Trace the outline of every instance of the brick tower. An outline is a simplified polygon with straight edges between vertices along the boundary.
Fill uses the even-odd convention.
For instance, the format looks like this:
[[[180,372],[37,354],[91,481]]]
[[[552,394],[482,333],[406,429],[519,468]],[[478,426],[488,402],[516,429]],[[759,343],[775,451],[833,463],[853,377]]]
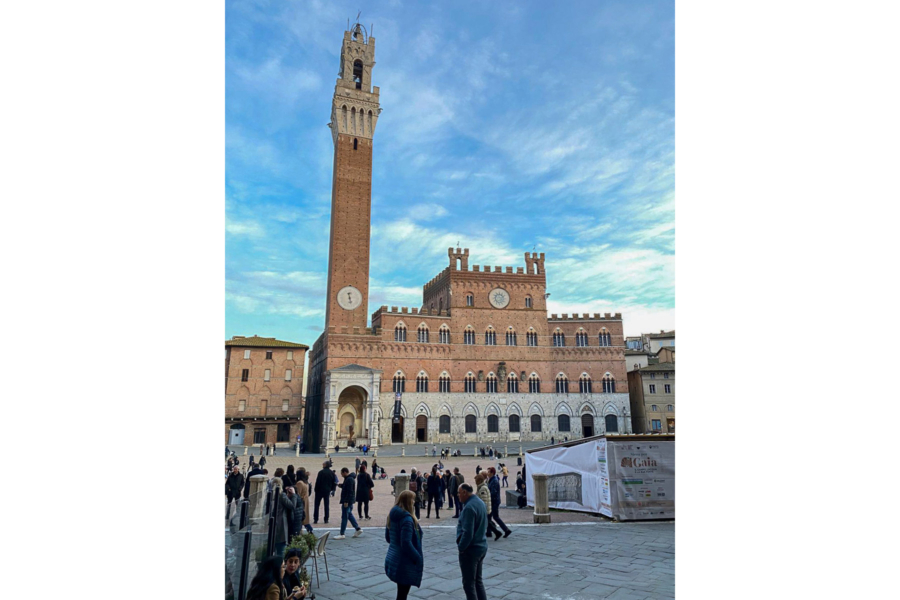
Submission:
[[[357,23],[352,30],[345,32],[341,52],[339,77],[336,82],[330,123],[334,144],[333,186],[326,313],[326,328],[335,327],[334,331],[340,333],[342,327],[347,327],[346,332],[352,333],[355,326],[363,330],[367,325],[373,137],[379,113],[379,88],[371,86],[371,75],[374,64],[375,38],[368,36],[364,27]]]

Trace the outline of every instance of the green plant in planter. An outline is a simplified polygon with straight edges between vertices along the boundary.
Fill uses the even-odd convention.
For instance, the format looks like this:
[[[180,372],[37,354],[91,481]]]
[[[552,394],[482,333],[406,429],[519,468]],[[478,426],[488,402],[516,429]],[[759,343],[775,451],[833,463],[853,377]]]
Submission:
[[[315,535],[309,532],[295,535],[290,541],[286,549],[298,549],[301,553],[304,564],[308,557],[315,549],[318,541]]]
[[[263,562],[267,557],[267,545],[263,544],[258,546],[254,554],[255,561],[259,564]]]

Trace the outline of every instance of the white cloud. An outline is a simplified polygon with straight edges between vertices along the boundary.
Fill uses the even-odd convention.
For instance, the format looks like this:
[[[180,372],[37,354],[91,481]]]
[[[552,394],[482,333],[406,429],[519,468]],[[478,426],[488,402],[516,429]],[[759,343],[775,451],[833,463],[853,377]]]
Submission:
[[[258,223],[254,221],[237,221],[227,218],[225,228],[227,234],[234,236],[244,236],[252,238],[259,238],[264,236],[265,234],[264,228]]]
[[[226,299],[232,302],[238,311],[250,314],[263,313],[304,317],[324,317],[325,273],[296,271],[290,272],[264,271],[251,271],[239,273],[226,279]]]
[[[409,218],[414,221],[427,221],[447,216],[449,213],[444,207],[438,204],[431,203],[429,204],[417,204],[405,211]]]

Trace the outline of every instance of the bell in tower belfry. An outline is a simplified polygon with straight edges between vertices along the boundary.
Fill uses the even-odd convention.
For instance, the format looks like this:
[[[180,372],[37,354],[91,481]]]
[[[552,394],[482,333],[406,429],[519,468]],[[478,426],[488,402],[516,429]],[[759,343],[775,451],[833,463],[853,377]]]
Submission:
[[[372,87],[372,74],[375,63],[375,41],[361,24],[356,23],[350,31],[345,31],[340,56],[340,66],[332,103],[330,127],[334,144],[332,208],[326,311],[326,327],[335,327],[335,332],[340,333],[345,326],[350,333],[355,326],[362,330],[367,326],[371,203],[371,185],[374,133],[380,112],[379,87]]]

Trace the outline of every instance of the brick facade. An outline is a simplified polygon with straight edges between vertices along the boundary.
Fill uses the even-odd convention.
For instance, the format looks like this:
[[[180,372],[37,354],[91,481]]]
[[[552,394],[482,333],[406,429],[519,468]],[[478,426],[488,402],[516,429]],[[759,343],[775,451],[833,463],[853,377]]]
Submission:
[[[237,336],[226,342],[225,378],[225,435],[227,444],[250,444],[257,443],[287,445],[293,444],[302,431],[302,418],[304,411],[302,388],[305,356],[308,346],[255,336],[248,338]],[[262,441],[254,437],[257,431],[261,431]],[[279,440],[279,425],[283,434]],[[286,378],[290,369],[290,381]],[[243,437],[239,434],[243,425]],[[266,381],[266,370],[270,375]]]
[[[449,265],[423,286],[422,307],[380,307],[371,317],[371,326],[367,326],[370,218],[374,128],[379,112],[379,87],[371,87],[375,40],[358,27],[345,33],[341,54],[341,75],[336,84],[330,125],[335,146],[326,326],[311,349],[304,434],[308,448],[323,448],[355,442],[376,445],[420,439],[428,443],[539,439],[583,435],[582,422],[596,434],[610,429],[631,432],[621,314],[547,315],[545,253],[525,253],[523,266],[470,266],[468,248],[449,248]],[[395,375],[405,377],[401,424],[392,423]],[[347,285],[360,291],[362,304],[349,310],[339,306],[336,293]],[[508,304],[495,306],[490,299],[500,291],[508,295]],[[568,379],[568,392],[557,392],[556,381],[560,373]],[[416,392],[416,377],[428,377],[428,392]],[[518,378],[518,392],[510,392],[507,381],[512,373]],[[530,393],[528,379],[540,379],[540,393]],[[466,432],[466,415],[475,415],[475,432]],[[440,416],[450,417],[449,432],[440,432]],[[579,379],[590,378],[591,393],[581,392]],[[560,431],[561,416],[569,418],[570,431]],[[450,380],[448,392],[439,390],[442,375]],[[520,432],[510,431],[510,423],[519,417]],[[466,377],[474,379],[475,391],[466,391]],[[603,389],[604,378],[614,381],[615,390]],[[540,420],[540,431],[531,430],[532,416]],[[488,380],[497,377],[496,391],[488,391]],[[428,341],[417,341],[420,328],[427,331]],[[487,332],[494,332],[495,345],[486,344]],[[528,334],[534,334],[537,346],[528,346]],[[515,344],[507,343],[507,333],[515,333]],[[467,343],[466,330],[474,334],[474,343]],[[405,341],[398,339],[398,328],[405,329]],[[450,333],[448,339],[440,339],[442,327]]]

